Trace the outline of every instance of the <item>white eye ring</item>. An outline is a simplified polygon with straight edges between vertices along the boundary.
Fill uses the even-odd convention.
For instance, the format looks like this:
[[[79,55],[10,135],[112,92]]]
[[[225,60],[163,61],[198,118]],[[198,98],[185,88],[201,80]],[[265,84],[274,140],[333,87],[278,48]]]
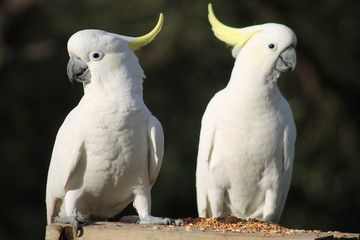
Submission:
[[[91,52],[89,58],[90,56],[90,60],[94,61],[98,61],[102,59],[104,55],[102,52]]]
[[[270,43],[269,45],[268,43],[268,48],[271,50],[276,50],[277,48],[276,44],[272,43]]]

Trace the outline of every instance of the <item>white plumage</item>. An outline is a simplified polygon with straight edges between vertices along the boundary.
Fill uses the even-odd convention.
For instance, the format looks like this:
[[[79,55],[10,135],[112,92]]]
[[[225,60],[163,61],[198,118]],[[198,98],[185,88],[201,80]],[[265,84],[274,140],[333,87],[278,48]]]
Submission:
[[[296,62],[295,48],[296,42],[295,34],[286,26],[278,24],[263,24],[240,29],[230,28],[220,23],[215,17],[209,4],[209,18],[216,36],[221,40],[234,47],[233,55],[236,59],[229,83],[211,99],[203,116],[198,155],[196,177],[198,212],[200,217],[216,217],[226,214],[230,214],[243,218],[256,218],[260,220],[276,222],[279,220],[287,195],[291,179],[296,135],[296,130],[290,106],[280,92],[277,85],[277,79],[282,72],[294,69]]]
[[[71,81],[75,80],[84,83],[84,95],[77,107],[72,110],[66,118],[57,135],[52,155],[48,176],[46,197],[47,211],[47,220],[49,224],[56,221],[73,223],[77,229],[79,224],[90,218],[107,218],[112,217],[121,212],[132,201],[142,223],[169,223],[169,219],[158,218],[150,216],[151,201],[150,190],[158,175],[163,158],[164,142],[163,130],[159,121],[152,115],[143,102],[142,87],[142,81],[145,76],[132,50],[150,42],[161,29],[163,18],[161,14],[158,24],[152,32],[143,37],[133,38],[97,30],[85,30],[77,32],[69,39],[68,48],[70,59],[68,66],[68,74]]]

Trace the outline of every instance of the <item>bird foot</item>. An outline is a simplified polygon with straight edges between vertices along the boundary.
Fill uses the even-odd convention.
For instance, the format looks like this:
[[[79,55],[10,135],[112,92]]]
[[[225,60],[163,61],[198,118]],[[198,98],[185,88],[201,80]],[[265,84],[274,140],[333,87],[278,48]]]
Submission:
[[[76,237],[80,237],[84,234],[83,233],[82,225],[86,225],[87,223],[86,217],[78,215],[77,213],[74,213],[68,217],[55,217],[54,222],[61,223],[65,223],[73,225],[75,229]]]
[[[181,219],[175,219],[164,217],[166,218],[160,217],[150,216],[150,215],[144,218],[139,218],[141,219],[137,222],[140,224],[151,224],[168,225],[172,225],[179,226],[183,224],[183,220]]]

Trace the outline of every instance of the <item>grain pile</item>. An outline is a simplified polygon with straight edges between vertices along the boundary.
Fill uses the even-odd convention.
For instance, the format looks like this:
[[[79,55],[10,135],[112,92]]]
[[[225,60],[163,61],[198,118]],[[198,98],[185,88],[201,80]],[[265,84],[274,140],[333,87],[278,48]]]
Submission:
[[[307,230],[289,229],[281,226],[277,224],[259,221],[255,219],[247,220],[240,219],[233,216],[225,216],[214,219],[208,218],[185,218],[183,226],[189,231],[193,228],[197,228],[201,231],[212,230],[216,232],[222,232],[245,233],[257,233],[261,232],[264,236],[268,236],[271,234],[278,234],[283,236],[288,235],[295,235],[298,233],[312,233],[318,236],[322,232],[318,230]]]

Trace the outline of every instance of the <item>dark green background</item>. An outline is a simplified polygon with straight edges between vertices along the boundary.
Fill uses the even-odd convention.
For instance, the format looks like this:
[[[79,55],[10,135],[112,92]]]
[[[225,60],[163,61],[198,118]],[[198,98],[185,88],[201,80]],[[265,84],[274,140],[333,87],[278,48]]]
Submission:
[[[76,31],[88,28],[95,28],[130,36],[143,35],[153,28],[161,11],[165,14],[164,29],[151,44],[136,52],[147,77],[144,83],[144,96],[146,104],[162,123],[166,136],[164,162],[157,182],[152,190],[153,214],[159,216],[180,217],[197,216],[195,192],[195,168],[201,117],[210,98],[227,84],[234,61],[228,48],[214,37],[207,19],[207,0],[134,0],[130,1],[78,0],[2,0],[0,4],[0,112],[1,116],[0,133],[0,210],[0,239],[44,239],[45,221],[45,194],[46,176],[55,136],[66,115],[78,102],[82,95],[82,85],[71,86],[66,75],[67,54],[66,45],[68,38]],[[280,88],[292,107],[298,131],[293,179],[288,198],[280,223],[286,227],[354,232],[360,232],[360,145],[359,132],[360,110],[358,106],[360,89],[360,2],[356,0],[300,0],[282,1],[278,0],[226,1],[213,0],[214,12],[223,23],[236,27],[241,27],[268,22],[283,23],[294,30],[298,38],[298,64],[294,73],[283,74],[279,81]]]

